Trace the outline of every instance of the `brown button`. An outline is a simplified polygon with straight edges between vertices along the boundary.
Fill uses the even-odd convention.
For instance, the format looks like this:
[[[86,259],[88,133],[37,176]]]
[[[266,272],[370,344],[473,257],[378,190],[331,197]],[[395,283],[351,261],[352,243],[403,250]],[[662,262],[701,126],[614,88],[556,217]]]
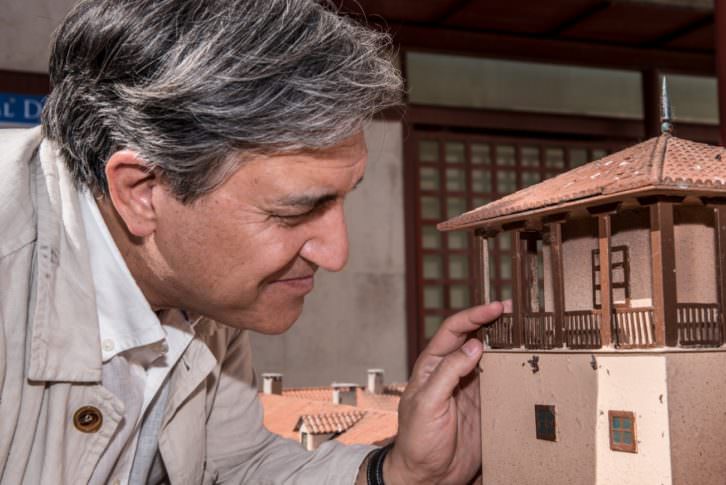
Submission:
[[[95,407],[91,406],[83,406],[74,413],[73,421],[75,426],[80,432],[91,433],[98,431],[100,429],[103,420],[101,412]]]

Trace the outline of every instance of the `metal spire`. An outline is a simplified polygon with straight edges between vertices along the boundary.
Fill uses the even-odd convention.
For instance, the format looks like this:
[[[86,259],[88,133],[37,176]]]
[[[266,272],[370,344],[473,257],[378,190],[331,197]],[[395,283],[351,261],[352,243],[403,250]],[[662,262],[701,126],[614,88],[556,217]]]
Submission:
[[[664,134],[668,133],[669,134],[673,132],[672,117],[672,111],[669,96],[666,76],[662,76],[661,103],[661,133]]]

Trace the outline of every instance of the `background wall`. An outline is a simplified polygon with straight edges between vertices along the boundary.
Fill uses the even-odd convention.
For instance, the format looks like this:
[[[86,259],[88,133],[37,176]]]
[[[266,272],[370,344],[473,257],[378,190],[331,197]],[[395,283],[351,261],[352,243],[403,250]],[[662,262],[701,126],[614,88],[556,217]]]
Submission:
[[[47,72],[47,67],[49,55],[49,41],[51,33],[77,0],[2,0],[0,11],[0,69],[36,72]]]
[[[406,377],[405,255],[404,243],[402,126],[399,122],[375,121],[365,130],[369,153],[369,163],[363,182],[346,200],[346,210],[350,242],[350,261],[340,274],[317,272],[314,292],[306,297],[305,308],[299,321],[286,334],[275,336],[252,334],[254,364],[258,372],[282,372],[284,386],[327,385],[334,381],[350,381],[365,384],[366,368],[384,368],[386,382],[403,381]]]

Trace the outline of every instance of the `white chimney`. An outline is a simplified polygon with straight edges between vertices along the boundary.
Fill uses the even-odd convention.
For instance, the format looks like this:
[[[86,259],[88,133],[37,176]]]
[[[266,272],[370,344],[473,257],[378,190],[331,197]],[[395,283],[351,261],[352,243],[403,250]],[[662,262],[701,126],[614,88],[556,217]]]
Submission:
[[[263,387],[263,394],[269,394],[282,395],[282,379],[283,375],[279,373],[262,373]]]
[[[333,404],[342,404],[356,406],[357,402],[356,390],[359,386],[354,383],[332,383],[331,386],[333,390]]]
[[[384,385],[384,369],[368,369],[367,374],[367,391],[374,394],[382,394]]]

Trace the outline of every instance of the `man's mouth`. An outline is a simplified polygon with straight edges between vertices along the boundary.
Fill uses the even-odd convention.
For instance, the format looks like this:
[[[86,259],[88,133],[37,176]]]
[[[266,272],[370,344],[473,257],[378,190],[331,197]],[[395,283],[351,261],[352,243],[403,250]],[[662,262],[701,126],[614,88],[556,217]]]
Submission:
[[[292,293],[300,295],[304,295],[312,291],[314,284],[314,275],[311,274],[306,276],[280,279],[272,282],[272,285],[282,288]]]

